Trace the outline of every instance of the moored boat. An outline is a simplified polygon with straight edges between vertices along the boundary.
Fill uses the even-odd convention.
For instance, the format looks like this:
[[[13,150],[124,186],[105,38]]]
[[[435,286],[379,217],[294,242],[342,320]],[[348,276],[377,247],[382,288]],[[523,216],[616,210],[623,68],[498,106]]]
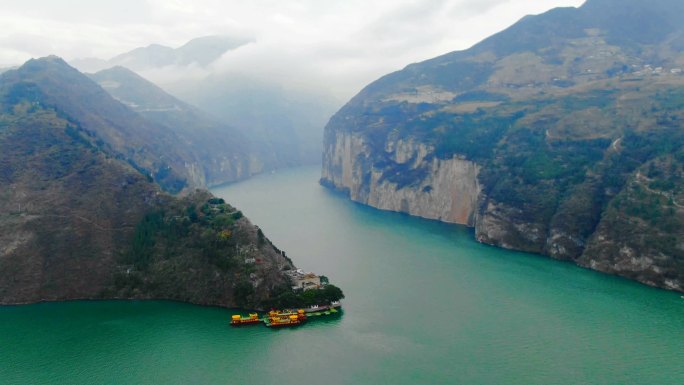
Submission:
[[[247,317],[243,317],[240,315],[232,315],[230,324],[233,326],[236,326],[248,324],[256,324],[260,322],[261,321],[259,318],[257,313],[250,313]]]
[[[307,317],[303,309],[295,311],[289,310],[274,310],[270,312],[268,317],[264,319],[264,322],[267,327],[286,327],[297,326],[306,321]]]
[[[308,308],[295,310],[286,309],[284,310],[271,310],[266,317],[260,318],[257,313],[250,313],[248,317],[244,317],[238,314],[232,315],[230,323],[233,327],[248,324],[256,324],[262,322],[268,327],[290,327],[297,326],[305,322],[310,317],[318,317],[342,314],[336,309],[341,307],[339,302],[333,302],[329,305],[315,305]]]

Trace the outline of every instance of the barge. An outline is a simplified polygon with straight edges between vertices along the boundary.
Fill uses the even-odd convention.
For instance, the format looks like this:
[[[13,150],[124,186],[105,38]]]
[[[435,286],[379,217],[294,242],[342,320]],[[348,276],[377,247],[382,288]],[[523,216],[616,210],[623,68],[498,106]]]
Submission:
[[[295,311],[286,310],[282,311],[276,310],[270,311],[268,317],[264,318],[264,322],[267,327],[288,327],[295,326],[299,325],[307,320],[307,316],[304,311],[304,310],[300,309],[295,312]]]
[[[233,326],[237,326],[251,324],[256,324],[262,321],[259,318],[257,313],[250,313],[247,317],[243,317],[240,315],[232,315],[230,324]]]

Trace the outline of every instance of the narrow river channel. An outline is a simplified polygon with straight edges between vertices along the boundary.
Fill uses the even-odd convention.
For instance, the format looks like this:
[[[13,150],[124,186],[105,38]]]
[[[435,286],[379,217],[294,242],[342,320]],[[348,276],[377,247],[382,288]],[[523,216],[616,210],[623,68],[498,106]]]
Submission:
[[[326,275],[347,294],[341,317],[314,321],[296,329],[272,330],[259,326],[234,329],[227,326],[231,311],[167,302],[132,302],[120,301],[56,303],[0,308],[0,384],[28,383],[111,384],[299,384],[306,383],[363,384],[684,384],[684,300],[679,295],[537,256],[498,249],[476,243],[469,229],[366,208],[318,185],[319,168],[306,167],[259,176],[245,182],[214,189],[214,193],[240,209],[303,269]]]

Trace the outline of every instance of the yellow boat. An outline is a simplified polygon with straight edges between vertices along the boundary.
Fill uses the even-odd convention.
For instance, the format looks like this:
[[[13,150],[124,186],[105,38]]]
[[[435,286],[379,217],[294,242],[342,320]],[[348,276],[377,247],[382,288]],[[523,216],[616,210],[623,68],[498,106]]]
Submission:
[[[304,310],[300,309],[296,311],[290,310],[274,310],[270,312],[268,318],[264,319],[264,322],[267,327],[280,327],[297,326],[306,321],[307,317]]]
[[[233,326],[236,326],[248,324],[255,324],[260,322],[261,320],[259,318],[257,313],[250,313],[248,317],[243,317],[240,315],[232,315],[230,324]]]

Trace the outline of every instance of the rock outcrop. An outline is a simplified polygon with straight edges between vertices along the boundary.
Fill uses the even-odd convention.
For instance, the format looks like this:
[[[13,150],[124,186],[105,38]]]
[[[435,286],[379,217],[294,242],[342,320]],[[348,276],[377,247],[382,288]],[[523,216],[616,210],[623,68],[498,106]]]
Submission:
[[[413,141],[396,140],[388,142],[385,149],[386,161],[392,164],[381,168],[369,161],[373,155],[362,137],[343,133],[337,133],[335,138],[325,149],[322,183],[348,192],[352,200],[380,209],[407,213],[411,215],[453,223],[468,225],[473,225],[481,188],[478,181],[479,166],[473,162],[456,157],[444,160],[430,156],[435,149]],[[415,176],[407,185],[402,179]]]

